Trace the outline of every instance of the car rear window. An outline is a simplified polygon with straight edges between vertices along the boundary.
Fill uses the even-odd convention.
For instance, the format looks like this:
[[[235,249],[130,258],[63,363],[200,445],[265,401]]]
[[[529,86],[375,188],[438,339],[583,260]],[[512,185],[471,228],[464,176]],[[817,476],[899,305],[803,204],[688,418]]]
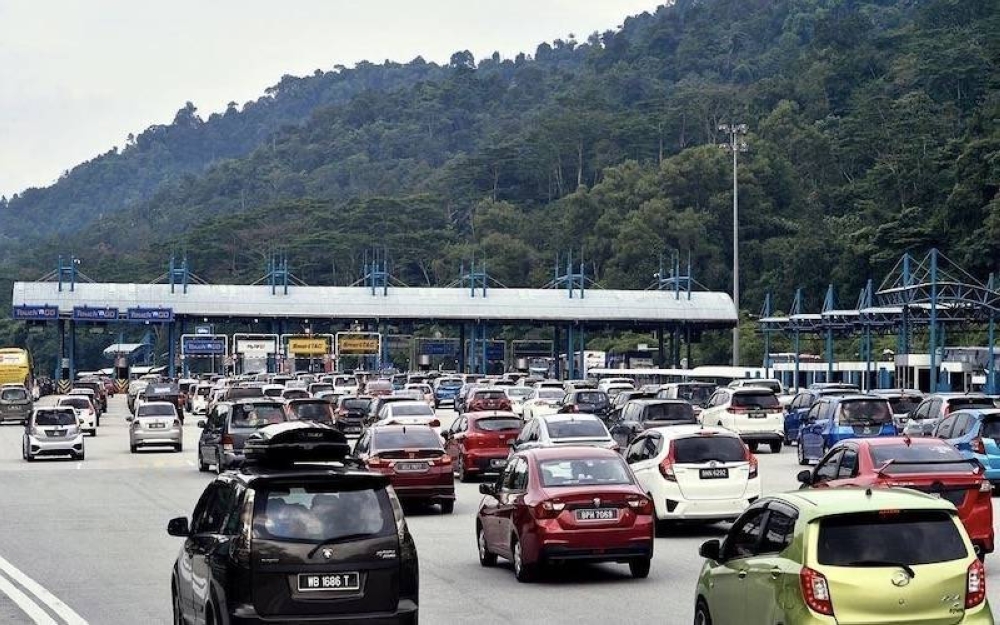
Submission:
[[[243,387],[239,388],[230,388],[227,393],[227,398],[231,400],[236,399],[259,397],[263,397],[263,392],[262,388],[250,388]]]
[[[918,397],[894,397],[888,399],[891,407],[894,414],[902,414],[912,412],[919,404],[922,398]]]
[[[672,451],[676,462],[682,464],[696,464],[714,461],[726,463],[731,462],[739,462],[747,460],[747,455],[743,443],[737,438],[730,436],[695,436],[674,440]]]
[[[503,399],[507,397],[505,392],[501,390],[493,390],[487,391],[479,390],[475,392],[474,397],[476,399],[492,400],[496,400]]]
[[[731,406],[736,407],[755,409],[765,409],[780,408],[780,404],[773,392],[767,390],[763,390],[758,392],[749,392],[735,393],[732,399]]]
[[[475,420],[474,425],[476,430],[487,432],[491,432],[505,430],[519,430],[521,426],[521,419],[514,417],[489,417]]]
[[[865,425],[889,423],[892,419],[892,413],[886,400],[882,399],[857,399],[840,402],[840,422],[849,425]]]
[[[682,403],[649,404],[644,411],[644,420],[649,421],[694,421],[695,419],[693,408],[690,404]]]
[[[983,409],[991,409],[996,407],[992,400],[982,397],[962,397],[958,398],[951,398],[946,401],[950,411],[954,411],[962,409],[974,408]]]
[[[686,400],[695,403],[703,403],[707,401],[714,392],[715,387],[710,385],[701,386],[685,385],[679,385],[677,388],[677,398]]]
[[[195,392],[199,396],[208,396],[211,390],[211,387],[205,386],[200,386],[202,387],[197,387]]]
[[[432,429],[425,427],[408,427],[404,428],[378,431],[374,434],[371,447],[375,450],[417,449],[442,449],[441,439]]]
[[[434,416],[434,411],[430,406],[425,404],[419,405],[407,405],[394,405],[390,410],[392,416]]]
[[[565,487],[595,485],[631,484],[632,480],[625,464],[620,458],[580,458],[574,459],[546,460],[539,463],[541,482],[544,487]]]
[[[341,539],[348,541],[390,535],[395,532],[395,521],[388,495],[384,489],[359,488],[346,490],[339,486],[327,485],[308,485],[292,487],[285,489],[275,488],[259,493],[254,522],[254,534],[256,538],[316,543]]]
[[[308,398],[309,394],[307,391],[299,389],[294,389],[292,390],[285,390],[282,394],[285,399],[301,399]]]
[[[872,512],[855,513],[826,518],[820,521],[817,559],[820,564],[835,566],[891,566],[895,564],[919,565],[958,560],[968,557],[966,545],[951,515],[945,511],[929,510],[885,510]]]
[[[565,393],[563,391],[556,389],[540,389],[538,392],[538,398],[548,400],[561,400],[565,397]]]
[[[0,390],[0,400],[9,401],[23,401],[28,399],[28,395],[24,389],[14,388]]]
[[[324,383],[318,383],[310,385],[310,390],[314,393],[325,391],[329,391],[333,390],[332,384]]]
[[[281,423],[286,420],[284,413],[279,404],[248,404],[248,405],[236,405],[233,410],[232,426],[242,428],[258,428],[273,424]]]
[[[965,461],[960,453],[952,446],[942,442],[928,445],[875,445],[871,447],[871,455],[873,464],[876,468],[885,467],[881,472],[885,474],[938,473],[953,473],[958,472],[973,473],[973,465]]]
[[[602,392],[581,392],[576,394],[576,401],[579,403],[583,403],[599,405],[608,403],[608,398],[606,394]]]
[[[346,399],[341,404],[343,408],[349,411],[367,411],[370,405],[371,400],[367,399]]]
[[[77,418],[74,412],[67,410],[45,410],[36,413],[34,423],[38,426],[54,426],[77,425]]]
[[[551,421],[546,424],[550,438],[556,439],[580,437],[585,438],[607,438],[609,435],[607,430],[603,423],[595,419],[582,419],[578,420]]]
[[[333,418],[333,407],[327,402],[311,402],[291,406],[298,419],[305,420],[310,420],[327,422],[331,422]]]
[[[1000,440],[1000,419],[994,418],[988,418],[983,421],[980,434],[981,438],[986,438],[996,440]]]
[[[78,409],[84,410],[92,408],[90,400],[84,397],[67,397],[59,401],[60,405],[64,405],[71,406]]]
[[[138,417],[157,416],[176,416],[176,409],[171,405],[153,405],[145,404],[147,405],[140,406],[138,412]]]

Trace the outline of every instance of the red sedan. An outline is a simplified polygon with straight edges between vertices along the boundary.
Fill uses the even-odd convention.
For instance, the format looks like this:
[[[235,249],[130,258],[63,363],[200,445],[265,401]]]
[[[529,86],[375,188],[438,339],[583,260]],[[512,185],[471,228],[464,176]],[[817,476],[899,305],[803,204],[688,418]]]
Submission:
[[[938,495],[954,504],[980,559],[994,550],[994,540],[991,485],[977,461],[964,458],[958,450],[940,439],[926,438],[892,437],[845,440],[832,447],[812,471],[806,470],[799,473],[798,478],[806,487],[817,488],[854,486],[859,487],[904,487]]]
[[[542,566],[553,561],[626,562],[634,578],[645,578],[649,573],[654,541],[654,504],[644,493],[620,455],[612,450],[587,447],[531,448],[513,455],[496,484],[482,484],[479,489],[484,495],[477,517],[476,528],[480,562],[484,566],[494,566],[499,555],[513,562],[516,579],[521,582],[531,581]]]
[[[451,459],[444,450],[438,434],[428,426],[419,425],[395,426],[372,426],[364,432],[355,445],[354,455],[365,463],[369,470],[387,475],[398,497],[405,502],[438,503],[445,514],[454,512],[455,490]]]
[[[517,438],[522,424],[521,418],[511,412],[475,412],[464,414],[455,419],[450,429],[444,431],[442,435],[445,441],[445,448],[452,460],[456,475],[460,481],[465,482],[474,477],[489,473],[500,473],[506,465],[510,449],[509,443]]]
[[[466,402],[466,412],[495,411],[509,411],[513,408],[510,399],[502,388],[480,388],[472,391]]]

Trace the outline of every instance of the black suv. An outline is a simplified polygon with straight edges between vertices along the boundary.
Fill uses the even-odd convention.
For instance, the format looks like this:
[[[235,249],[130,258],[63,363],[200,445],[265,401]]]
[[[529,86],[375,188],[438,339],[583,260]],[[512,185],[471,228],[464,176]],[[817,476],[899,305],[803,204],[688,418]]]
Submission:
[[[353,624],[416,624],[418,620],[418,565],[416,549],[399,504],[386,476],[364,471],[347,456],[349,449],[344,435],[332,427],[306,422],[289,422],[264,428],[249,438],[246,447],[247,462],[238,470],[220,475],[205,489],[190,518],[180,517],[169,521],[168,534],[186,538],[172,571],[171,586],[174,622],[211,625],[264,623]],[[319,461],[329,464],[298,464]]]
[[[639,433],[650,428],[678,425],[689,425],[698,423],[693,405],[686,401],[678,399],[636,399],[626,403],[621,410],[620,421],[611,428],[612,437],[624,448],[632,443]]]
[[[604,391],[589,389],[569,391],[562,401],[558,413],[583,413],[596,415],[607,422],[612,410],[611,403],[608,394]]]

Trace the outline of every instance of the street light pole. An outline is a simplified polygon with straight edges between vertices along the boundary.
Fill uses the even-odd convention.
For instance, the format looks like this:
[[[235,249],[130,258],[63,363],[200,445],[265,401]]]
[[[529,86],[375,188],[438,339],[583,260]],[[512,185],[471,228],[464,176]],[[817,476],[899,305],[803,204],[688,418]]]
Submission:
[[[748,151],[748,145],[745,139],[748,129],[747,124],[721,124],[717,129],[729,135],[728,143],[720,144],[721,148],[731,151],[733,158],[733,299],[737,314],[737,323],[732,332],[732,366],[739,366],[740,362],[739,327],[740,296],[739,261],[739,229],[738,194],[738,153]]]

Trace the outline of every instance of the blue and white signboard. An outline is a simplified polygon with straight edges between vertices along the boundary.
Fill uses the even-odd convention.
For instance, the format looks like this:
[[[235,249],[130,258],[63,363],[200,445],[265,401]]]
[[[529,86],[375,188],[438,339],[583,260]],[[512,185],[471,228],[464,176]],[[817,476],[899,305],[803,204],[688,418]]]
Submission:
[[[127,320],[132,321],[147,322],[164,323],[173,321],[174,315],[172,308],[140,308],[131,308],[127,309]]]
[[[43,321],[58,320],[59,307],[46,305],[42,306],[33,306],[27,305],[25,306],[15,306],[12,310],[12,318],[16,320],[35,321]]]
[[[94,308],[83,306],[73,308],[72,319],[76,321],[108,322],[118,320],[118,308],[113,307],[99,308]]]
[[[182,353],[185,355],[217,355],[221,356],[226,354],[226,342],[223,338],[203,337],[195,337],[185,336],[182,340]]]

